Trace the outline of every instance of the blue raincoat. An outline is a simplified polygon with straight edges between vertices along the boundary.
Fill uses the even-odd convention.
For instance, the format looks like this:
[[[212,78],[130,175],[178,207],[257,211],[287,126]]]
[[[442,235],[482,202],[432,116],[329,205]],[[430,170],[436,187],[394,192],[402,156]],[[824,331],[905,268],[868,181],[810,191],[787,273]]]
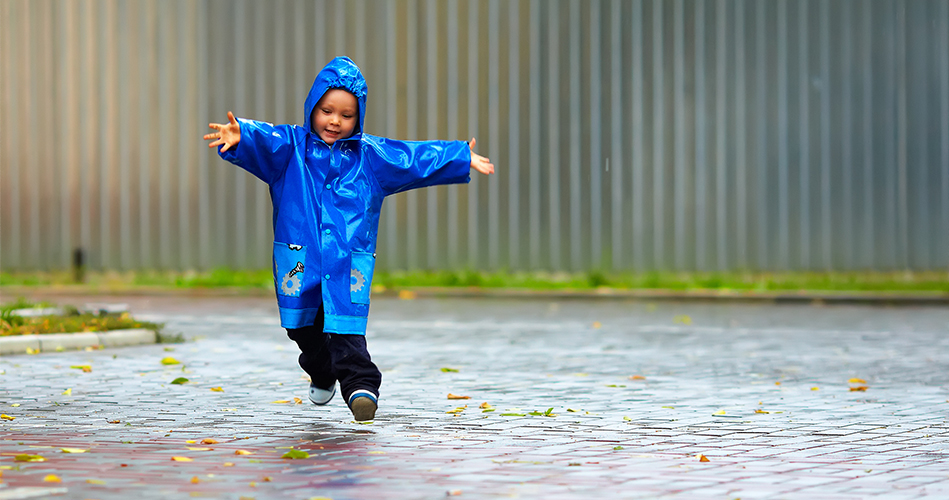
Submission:
[[[385,197],[406,190],[442,184],[469,182],[470,150],[465,141],[402,141],[372,136],[363,132],[366,110],[367,84],[356,64],[347,57],[337,57],[318,73],[305,102],[304,126],[280,125],[238,118],[242,138],[236,147],[219,154],[222,158],[243,168],[268,184],[273,204],[273,271],[282,327],[290,329],[313,325],[321,303],[325,309],[324,331],[344,334],[365,334],[376,249],[380,211]],[[357,97],[360,118],[351,136],[327,145],[311,127],[311,113],[325,92],[334,88],[344,89]]]

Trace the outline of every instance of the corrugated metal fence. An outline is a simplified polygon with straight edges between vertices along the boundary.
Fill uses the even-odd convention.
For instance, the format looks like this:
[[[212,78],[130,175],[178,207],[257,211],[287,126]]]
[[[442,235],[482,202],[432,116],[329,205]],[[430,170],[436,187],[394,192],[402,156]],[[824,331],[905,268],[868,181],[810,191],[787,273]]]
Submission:
[[[499,173],[461,185],[400,194],[386,202],[380,232],[380,265],[389,268],[716,270],[737,269],[933,269],[949,267],[949,3],[945,0],[886,1],[748,0],[465,1],[461,0],[247,1],[243,0],[0,0],[0,261],[3,269],[67,268],[73,248],[86,249],[93,267],[190,269],[223,266],[268,268],[272,236],[267,186],[209,152],[200,139],[209,121],[224,121],[226,111],[265,121],[302,123],[303,100],[317,71],[335,54],[349,54],[363,69],[370,84],[366,131],[403,139],[478,139],[478,150],[493,158]]]

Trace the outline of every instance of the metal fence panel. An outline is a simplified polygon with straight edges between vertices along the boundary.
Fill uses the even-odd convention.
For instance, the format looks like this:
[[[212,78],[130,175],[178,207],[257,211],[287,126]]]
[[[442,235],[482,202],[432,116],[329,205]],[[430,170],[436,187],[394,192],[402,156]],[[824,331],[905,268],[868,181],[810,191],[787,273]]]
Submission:
[[[403,193],[386,201],[380,229],[379,267],[389,269],[451,268],[571,271],[944,269],[949,264],[949,4],[944,0],[713,0],[447,0],[280,0],[266,3],[249,0],[0,0],[0,266],[4,270],[67,268],[75,248],[83,248],[92,269],[205,269],[220,267],[270,267],[270,202],[266,185],[219,159],[200,142],[208,121],[224,121],[226,111],[264,121],[302,123],[302,102],[316,72],[334,55],[350,55],[362,66],[371,87],[366,132],[403,139],[478,139],[478,151],[491,157],[499,172],[489,179],[474,175],[471,184]]]

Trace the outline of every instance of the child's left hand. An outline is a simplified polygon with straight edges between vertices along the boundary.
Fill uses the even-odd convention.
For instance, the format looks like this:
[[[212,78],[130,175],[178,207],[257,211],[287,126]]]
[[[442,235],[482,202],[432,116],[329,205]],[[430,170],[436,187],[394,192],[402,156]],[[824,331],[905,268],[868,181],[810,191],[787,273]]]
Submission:
[[[481,173],[486,175],[493,174],[495,170],[494,166],[489,159],[474,152],[476,141],[473,137],[468,144],[471,151],[471,159],[470,168],[474,169]]]

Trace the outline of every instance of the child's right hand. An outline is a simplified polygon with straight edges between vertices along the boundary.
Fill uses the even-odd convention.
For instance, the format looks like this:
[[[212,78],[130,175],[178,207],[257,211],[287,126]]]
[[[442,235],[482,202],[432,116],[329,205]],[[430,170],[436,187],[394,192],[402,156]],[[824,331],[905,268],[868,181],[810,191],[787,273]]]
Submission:
[[[219,152],[223,153],[233,146],[236,146],[240,141],[240,128],[238,123],[232,112],[227,112],[229,123],[225,124],[209,123],[209,127],[218,131],[215,133],[210,133],[203,136],[204,140],[216,140],[207,146],[214,147],[223,144]]]

